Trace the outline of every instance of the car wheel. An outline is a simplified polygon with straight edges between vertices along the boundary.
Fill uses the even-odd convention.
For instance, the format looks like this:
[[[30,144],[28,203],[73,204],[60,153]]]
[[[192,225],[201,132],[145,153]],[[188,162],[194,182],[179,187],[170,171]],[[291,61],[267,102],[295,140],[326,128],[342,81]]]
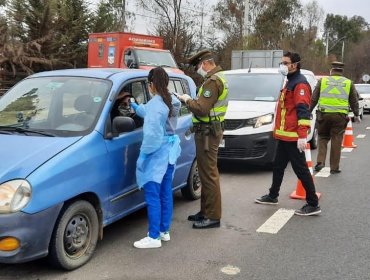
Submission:
[[[312,138],[310,142],[310,148],[313,150],[317,148],[318,144],[318,129],[315,127],[317,126],[315,126]]]
[[[187,186],[181,189],[182,195],[187,199],[192,200],[196,200],[200,198],[201,196],[201,184],[196,159],[193,163],[188,177]]]
[[[80,200],[82,201],[77,201],[64,208],[64,209],[57,221],[53,233],[49,248],[49,260],[52,265],[68,270],[73,270],[87,263],[91,257],[95,249],[98,238],[99,228],[99,223],[97,214],[95,209],[89,202]]]

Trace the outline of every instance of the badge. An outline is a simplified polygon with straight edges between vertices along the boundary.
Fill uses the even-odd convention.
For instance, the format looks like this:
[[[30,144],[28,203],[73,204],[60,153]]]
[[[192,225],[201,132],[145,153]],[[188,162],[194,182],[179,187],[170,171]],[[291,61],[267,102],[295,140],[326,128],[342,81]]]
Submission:
[[[301,89],[300,94],[302,96],[304,96],[305,92],[304,89]]]
[[[211,97],[212,94],[211,93],[209,90],[207,90],[203,93],[204,97],[208,98]]]

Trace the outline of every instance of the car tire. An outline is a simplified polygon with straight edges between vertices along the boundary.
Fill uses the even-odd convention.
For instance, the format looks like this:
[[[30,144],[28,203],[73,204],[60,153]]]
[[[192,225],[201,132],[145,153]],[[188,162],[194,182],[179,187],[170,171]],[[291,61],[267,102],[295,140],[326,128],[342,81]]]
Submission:
[[[95,250],[98,239],[99,227],[99,223],[97,213],[94,207],[87,201],[80,200],[64,207],[55,225],[51,240],[49,247],[49,262],[54,266],[68,270],[73,270],[87,263],[90,259]]]
[[[316,124],[314,130],[312,137],[312,139],[310,141],[310,146],[311,150],[317,149],[318,145],[318,130],[316,126]]]
[[[181,192],[184,197],[189,200],[196,200],[200,198],[201,196],[201,184],[196,160],[195,159],[190,170],[189,177],[188,175],[187,185],[181,189]]]

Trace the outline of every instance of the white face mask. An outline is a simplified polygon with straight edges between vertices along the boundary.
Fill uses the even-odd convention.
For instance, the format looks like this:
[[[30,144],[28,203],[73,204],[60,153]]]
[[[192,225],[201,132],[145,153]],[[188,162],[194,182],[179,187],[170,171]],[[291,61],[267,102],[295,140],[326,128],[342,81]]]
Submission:
[[[207,73],[207,72],[203,70],[202,65],[201,63],[201,66],[197,69],[197,73],[203,77],[206,77]]]
[[[283,64],[280,64],[279,69],[279,73],[280,73],[285,76],[287,76],[289,71],[288,68],[288,66]]]

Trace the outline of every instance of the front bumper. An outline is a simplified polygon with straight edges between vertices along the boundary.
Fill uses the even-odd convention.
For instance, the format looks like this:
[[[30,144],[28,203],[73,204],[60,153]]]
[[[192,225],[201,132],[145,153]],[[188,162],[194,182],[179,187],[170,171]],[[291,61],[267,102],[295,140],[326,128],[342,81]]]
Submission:
[[[247,162],[252,163],[258,165],[263,165],[267,164],[272,163],[275,157],[276,151],[277,141],[273,137],[271,132],[264,133],[245,135],[224,135],[223,138],[225,147],[219,147],[218,156],[219,160],[238,160]]]
[[[62,203],[35,214],[29,214],[20,212],[9,214],[0,214],[0,239],[7,237],[14,237],[18,239],[21,245],[18,249],[10,252],[0,251],[0,263],[18,263],[25,262],[46,256],[48,253],[48,247],[55,222],[63,205]]]

